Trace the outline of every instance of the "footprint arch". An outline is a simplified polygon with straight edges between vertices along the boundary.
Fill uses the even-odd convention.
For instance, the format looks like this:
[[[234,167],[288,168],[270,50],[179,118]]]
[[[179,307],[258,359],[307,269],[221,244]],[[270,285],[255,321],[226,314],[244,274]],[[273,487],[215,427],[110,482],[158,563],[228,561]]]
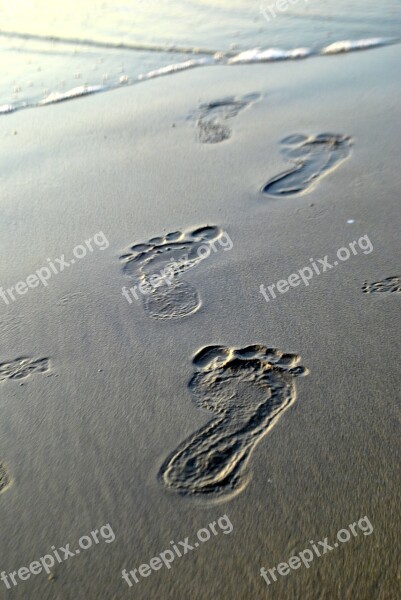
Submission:
[[[214,415],[208,423],[184,441],[169,455],[160,468],[158,476],[161,483],[168,489],[184,496],[217,499],[234,495],[245,488],[249,480],[248,464],[254,448],[296,399],[295,377],[306,375],[309,371],[300,365],[300,357],[295,354],[284,353],[276,349],[257,344],[239,349],[222,346],[209,346],[199,351],[193,359],[195,371],[189,383],[189,388],[193,401],[198,408],[210,412]]]

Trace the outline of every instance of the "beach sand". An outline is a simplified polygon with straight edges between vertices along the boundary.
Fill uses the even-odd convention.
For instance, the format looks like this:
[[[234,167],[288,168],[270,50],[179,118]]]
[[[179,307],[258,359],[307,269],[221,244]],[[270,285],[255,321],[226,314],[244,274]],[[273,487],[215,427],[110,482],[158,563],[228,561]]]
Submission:
[[[1,361],[48,359],[22,380],[7,377],[1,383],[0,458],[11,480],[0,496],[3,550],[0,568],[9,574],[49,553],[52,545],[77,547],[77,539],[108,523],[116,534],[113,543],[102,542],[55,566],[51,581],[42,572],[8,590],[2,585],[1,598],[56,600],[137,598],[194,600],[247,598],[392,600],[400,597],[399,551],[400,427],[400,294],[362,292],[363,285],[401,274],[399,241],[401,228],[399,158],[401,133],[399,72],[400,46],[368,52],[267,65],[205,68],[54,106],[23,111],[1,119],[2,164],[1,285],[7,289],[44,266],[101,231],[110,245],[102,251],[98,248],[36,288],[6,304],[0,299]],[[194,405],[188,384],[194,374],[193,356],[202,348],[213,344],[242,349],[255,343],[298,355],[310,374],[293,380],[293,402],[255,447],[248,461],[249,482],[242,490],[216,501],[177,494],[160,481],[161,467],[174,450],[214,416]],[[206,226],[218,226],[231,237],[232,249],[221,248],[181,277],[202,299],[198,310],[180,319],[152,319],[138,300],[128,304],[121,289],[129,284],[120,258],[130,246],[177,230],[187,232]],[[352,137],[351,155],[305,194],[277,197],[262,193],[262,187],[290,165],[280,151],[280,141],[293,134],[318,135],[327,132]],[[133,570],[170,547],[170,541],[182,540],[226,514],[234,527],[230,535],[221,534],[130,587],[121,578],[122,569]],[[358,536],[268,586],[259,574],[309,547],[311,540],[335,539],[336,532],[367,515],[374,532]],[[259,289],[282,279],[367,234],[374,251],[355,255],[332,269],[266,302]],[[240,100],[254,93],[248,105],[224,122],[225,141],[202,144],[197,136],[196,114],[202,104],[232,96]],[[241,394],[260,393],[252,379],[241,383]],[[17,365],[4,368],[12,376]]]

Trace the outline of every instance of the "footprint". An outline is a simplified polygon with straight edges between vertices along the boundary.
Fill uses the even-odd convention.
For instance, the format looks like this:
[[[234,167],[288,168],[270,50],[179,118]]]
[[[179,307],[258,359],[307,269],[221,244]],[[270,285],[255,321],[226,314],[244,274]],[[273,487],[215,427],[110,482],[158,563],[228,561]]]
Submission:
[[[86,295],[79,291],[75,291],[77,292],[72,292],[60,298],[57,303],[58,306],[64,306],[68,304],[77,302],[81,300],[86,299]]]
[[[7,380],[5,379],[17,380],[25,378],[32,374],[46,372],[50,367],[50,361],[48,358],[44,358],[35,360],[28,358],[20,358],[4,363],[0,363],[0,382]],[[3,463],[0,463],[0,493],[6,490],[11,484],[11,478],[6,468]]]
[[[150,239],[147,243],[136,244],[131,247],[129,252],[120,257],[123,262],[123,273],[134,280],[137,285],[129,290],[135,299],[142,298],[145,312],[151,317],[157,319],[173,319],[185,317],[199,309],[201,302],[198,291],[188,283],[179,280],[180,276],[188,270],[194,267],[208,257],[212,251],[218,252],[214,242],[221,238],[223,231],[218,226],[207,226],[184,233],[178,231],[170,233],[165,236]]]
[[[293,135],[286,138],[281,142],[283,147],[282,154],[294,164],[292,168],[271,179],[261,191],[272,196],[289,196],[308,192],[313,189],[317,182],[347,159],[351,152],[352,140],[349,136],[326,133],[315,136]]]
[[[43,358],[35,360],[24,357],[25,358],[20,358],[4,363],[0,363],[0,382],[6,380],[6,379],[17,380],[25,378],[32,374],[45,372],[49,370],[50,366],[50,362],[49,358]]]
[[[8,488],[11,482],[11,479],[9,474],[7,470],[4,465],[0,462],[0,494]]]
[[[362,287],[362,291],[367,294],[372,293],[401,293],[401,276],[392,276],[380,281],[369,284],[365,281]]]
[[[200,105],[196,121],[198,140],[202,143],[219,143],[231,137],[231,129],[226,121],[236,116],[242,110],[261,97],[259,94],[250,94],[240,98],[228,97],[223,99]]]
[[[255,446],[277,421],[280,416],[296,399],[294,377],[308,374],[307,369],[298,365],[300,358],[294,354],[285,354],[275,349],[269,349],[261,345],[254,345],[241,349],[235,349],[222,346],[209,346],[198,352],[193,361],[196,369],[189,386],[195,405],[214,414],[214,418],[183,442],[177,448],[164,462],[159,472],[159,478],[167,488],[183,495],[210,498],[226,497],[245,488],[248,482],[247,465]]]

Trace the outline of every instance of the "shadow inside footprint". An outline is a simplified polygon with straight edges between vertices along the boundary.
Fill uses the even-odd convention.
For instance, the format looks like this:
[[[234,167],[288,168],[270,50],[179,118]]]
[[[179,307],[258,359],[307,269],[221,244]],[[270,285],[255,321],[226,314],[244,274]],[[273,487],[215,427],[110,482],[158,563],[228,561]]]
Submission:
[[[194,357],[195,373],[189,383],[190,392],[197,407],[213,413],[215,417],[202,428],[179,445],[175,451],[166,459],[159,471],[159,478],[167,488],[183,495],[217,498],[230,495],[243,489],[247,483],[247,464],[255,446],[288,407],[296,400],[294,377],[307,374],[307,369],[298,365],[300,358],[293,354],[285,354],[275,349],[269,349],[261,345],[254,345],[242,349],[214,346],[205,347]]]
[[[401,293],[401,276],[392,276],[380,281],[369,284],[365,281],[362,287],[362,291],[367,294],[374,293]]]
[[[130,248],[130,252],[120,257],[124,264],[123,269],[124,274],[136,282],[136,287],[129,289],[136,295],[136,299],[142,298],[145,312],[151,317],[157,319],[173,319],[182,318],[195,312],[201,305],[201,300],[198,291],[190,284],[180,281],[182,274],[199,264],[209,256],[212,250],[216,251],[214,244],[224,234],[218,226],[205,226],[186,233],[176,232],[170,233],[163,237],[152,238],[146,243],[136,244]]]
[[[196,122],[197,128],[198,140],[202,143],[219,143],[231,137],[231,129],[227,123],[227,120],[233,118],[241,111],[259,98],[259,94],[250,94],[240,98],[230,97],[210,102],[200,106]]]
[[[282,154],[294,164],[292,168],[271,179],[264,187],[262,191],[269,195],[278,197],[300,194],[310,191],[319,180],[337,167],[349,157],[351,150],[352,140],[349,136],[326,133],[315,136],[293,135],[282,140]]]

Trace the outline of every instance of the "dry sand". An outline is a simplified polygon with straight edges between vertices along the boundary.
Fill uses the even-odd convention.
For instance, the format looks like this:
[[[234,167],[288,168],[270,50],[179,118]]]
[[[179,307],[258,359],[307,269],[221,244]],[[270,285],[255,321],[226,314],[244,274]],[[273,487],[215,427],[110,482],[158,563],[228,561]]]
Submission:
[[[270,65],[204,69],[42,109],[27,110],[1,119],[2,164],[1,285],[8,288],[62,254],[102,230],[110,244],[104,252],[98,249],[50,280],[1,308],[2,363],[21,357],[50,359],[50,370],[20,380],[6,379],[1,384],[1,459],[13,481],[0,497],[2,533],[1,571],[12,572],[69,542],[73,549],[80,537],[109,522],[116,536],[114,543],[101,543],[55,567],[51,582],[42,572],[9,591],[1,582],[1,598],[57,600],[141,598],[182,600],[273,598],[393,600],[401,596],[399,563],[400,417],[400,296],[394,293],[363,294],[362,285],[400,274],[400,143],[401,136],[399,70],[401,50],[396,46],[370,52]],[[187,385],[193,374],[192,356],[203,346],[218,344],[239,348],[257,343],[298,354],[311,373],[295,381],[297,399],[256,447],[249,461],[250,481],[244,490],[226,501],[202,503],[167,490],[157,478],[160,467],[174,449],[212,418],[193,404]],[[128,304],[120,292],[126,282],[119,258],[131,244],[205,225],[219,225],[233,240],[232,250],[218,252],[182,277],[199,292],[203,305],[193,314],[179,320],[150,319],[139,303]],[[278,199],[261,193],[261,188],[289,165],[280,153],[280,140],[292,134],[320,134],[328,131],[353,137],[352,155],[307,194]],[[235,528],[230,535],[220,535],[130,588],[121,578],[121,570],[138,568],[176,541],[194,537],[197,530],[226,513]],[[361,535],[266,587],[259,568],[270,568],[310,546],[309,540],[334,539],[337,531],[367,514],[374,528],[372,535]],[[260,284],[270,285],[309,264],[309,259],[328,255],[367,234],[375,250],[358,255],[267,303],[259,292]],[[197,142],[193,114],[200,104],[228,96],[242,97],[252,93],[261,97],[226,122],[233,134],[222,143],[206,144]]]

